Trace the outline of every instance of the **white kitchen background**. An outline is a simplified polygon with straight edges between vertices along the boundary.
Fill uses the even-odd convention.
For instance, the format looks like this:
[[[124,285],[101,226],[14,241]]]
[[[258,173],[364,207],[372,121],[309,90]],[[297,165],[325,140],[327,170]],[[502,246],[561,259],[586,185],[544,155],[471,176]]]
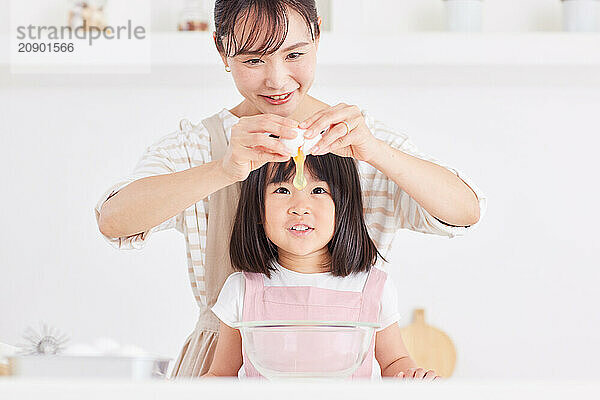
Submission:
[[[336,1],[331,8],[323,1],[325,25],[334,32],[322,38],[323,59],[312,94],[332,104],[340,102],[359,105],[384,123],[408,135],[421,150],[467,174],[488,195],[488,210],[479,229],[465,237],[452,239],[403,231],[398,233],[388,269],[397,286],[403,326],[411,322],[413,308],[425,308],[427,322],[447,332],[457,348],[456,378],[598,379],[600,350],[600,263],[597,256],[600,194],[598,183],[600,137],[600,72],[598,34],[562,33],[562,5],[560,0],[484,0],[482,33],[445,34],[443,0],[374,0],[358,2],[362,17],[353,22],[357,33],[372,35],[357,42],[358,54],[333,49],[329,43],[343,43],[348,25],[335,32]],[[182,1],[152,1],[152,30],[177,56],[174,61],[153,51],[153,58],[164,63],[150,74],[112,75],[11,74],[7,60],[8,0],[1,0],[0,25],[3,46],[0,67],[0,105],[2,192],[0,251],[0,342],[18,345],[27,326],[38,328],[41,320],[70,335],[71,342],[88,343],[101,336],[174,358],[196,323],[197,308],[189,285],[183,237],[176,231],[156,233],[142,251],[117,251],[104,241],[97,228],[93,208],[99,197],[112,183],[130,172],[147,146],[177,128],[181,117],[197,122],[223,108],[235,106],[241,98],[213,52],[204,63],[202,49],[210,49],[210,36],[201,34],[172,39]],[[32,23],[65,25],[66,1],[30,0]],[[414,64],[404,51],[422,40],[441,52]],[[509,47],[530,63],[524,66],[510,59]],[[472,49],[478,49],[470,62],[462,64],[459,59]],[[113,5],[125,3],[108,0],[107,15]],[[382,54],[400,54],[391,62]],[[360,54],[372,40],[367,57]],[[454,60],[452,50],[463,54]],[[188,50],[192,61],[184,61]]]

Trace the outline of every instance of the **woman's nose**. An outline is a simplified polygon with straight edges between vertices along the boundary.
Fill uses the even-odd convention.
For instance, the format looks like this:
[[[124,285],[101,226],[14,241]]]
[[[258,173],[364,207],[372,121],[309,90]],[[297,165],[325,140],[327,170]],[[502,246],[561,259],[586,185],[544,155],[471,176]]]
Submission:
[[[287,90],[286,86],[287,82],[288,74],[287,68],[282,64],[277,62],[272,62],[267,69],[267,73],[265,81],[265,85],[270,88],[276,90],[280,89],[283,90]],[[284,94],[282,93],[276,93],[279,94]]]

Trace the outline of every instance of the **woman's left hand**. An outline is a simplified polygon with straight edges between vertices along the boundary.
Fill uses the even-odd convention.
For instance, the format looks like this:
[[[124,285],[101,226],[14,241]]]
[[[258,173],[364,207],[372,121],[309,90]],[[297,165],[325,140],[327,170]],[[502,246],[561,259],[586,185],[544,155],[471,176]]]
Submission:
[[[335,106],[319,111],[301,123],[299,127],[308,130],[305,135],[305,138],[309,139],[314,137],[323,131],[329,129],[317,144],[310,152],[310,154],[317,155],[325,154],[330,152],[339,156],[346,157],[352,157],[361,161],[369,161],[377,153],[377,149],[379,142],[374,136],[367,126],[360,109],[356,106],[342,103]]]
[[[426,370],[422,368],[411,368],[405,372],[401,371],[395,376],[402,379],[419,379],[431,381],[442,378],[436,374],[434,370]]]

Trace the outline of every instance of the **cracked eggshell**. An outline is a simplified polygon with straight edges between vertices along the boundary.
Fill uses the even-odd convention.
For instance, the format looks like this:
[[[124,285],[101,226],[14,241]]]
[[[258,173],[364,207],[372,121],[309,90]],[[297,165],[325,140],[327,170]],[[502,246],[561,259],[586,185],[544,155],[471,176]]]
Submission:
[[[315,138],[305,140],[303,148],[303,153],[305,154],[309,154],[313,147],[319,142],[322,137],[322,135],[318,135],[314,137]]]
[[[321,138],[321,135],[317,135],[317,136],[309,140],[305,140],[304,135],[306,131],[305,129],[296,128],[294,129],[298,134],[295,139],[280,139],[283,144],[292,152],[292,157],[298,156],[298,148],[301,147],[304,154],[308,154],[311,150]]]

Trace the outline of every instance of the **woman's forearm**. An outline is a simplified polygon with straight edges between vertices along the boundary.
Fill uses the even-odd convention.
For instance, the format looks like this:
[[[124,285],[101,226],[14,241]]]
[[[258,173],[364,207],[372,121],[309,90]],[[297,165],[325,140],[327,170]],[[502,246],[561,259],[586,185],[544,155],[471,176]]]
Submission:
[[[108,237],[125,237],[149,230],[184,210],[193,204],[205,198],[209,195],[233,183],[225,173],[221,165],[221,159],[186,170],[174,173],[148,177],[140,179],[129,184],[104,203],[101,209],[98,223],[100,231]]]
[[[376,156],[368,162],[391,179],[403,190],[433,216],[446,223],[457,226],[467,226],[475,224],[479,219],[479,202],[473,190],[456,175],[447,169],[431,162],[417,158],[394,148],[383,141],[379,141],[379,151],[375,152]]]

